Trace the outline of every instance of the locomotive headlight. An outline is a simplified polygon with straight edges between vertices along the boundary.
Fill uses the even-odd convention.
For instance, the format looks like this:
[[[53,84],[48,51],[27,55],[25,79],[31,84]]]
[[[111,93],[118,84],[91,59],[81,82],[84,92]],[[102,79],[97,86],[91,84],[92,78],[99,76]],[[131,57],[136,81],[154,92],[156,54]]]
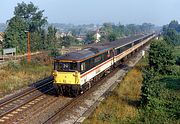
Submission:
[[[52,73],[52,74],[54,77],[57,76],[57,71],[55,69]]]

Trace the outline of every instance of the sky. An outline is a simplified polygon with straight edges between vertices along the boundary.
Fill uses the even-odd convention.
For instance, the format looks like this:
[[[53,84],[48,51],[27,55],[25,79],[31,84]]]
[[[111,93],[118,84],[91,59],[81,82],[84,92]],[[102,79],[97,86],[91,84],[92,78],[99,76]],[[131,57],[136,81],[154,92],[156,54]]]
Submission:
[[[36,7],[37,5],[40,10],[45,10],[44,14],[48,19],[48,23],[60,23],[83,24],[90,24],[92,23],[97,24],[101,24],[105,22],[109,22],[125,24],[129,24],[131,23],[136,24],[140,24],[145,22],[152,23],[156,25],[161,26],[167,24],[172,20],[178,20],[180,23],[180,0],[24,0],[25,4],[26,3],[33,2]],[[2,0],[0,6],[0,23],[4,23],[13,16],[14,8],[17,4],[22,2],[23,0]]]

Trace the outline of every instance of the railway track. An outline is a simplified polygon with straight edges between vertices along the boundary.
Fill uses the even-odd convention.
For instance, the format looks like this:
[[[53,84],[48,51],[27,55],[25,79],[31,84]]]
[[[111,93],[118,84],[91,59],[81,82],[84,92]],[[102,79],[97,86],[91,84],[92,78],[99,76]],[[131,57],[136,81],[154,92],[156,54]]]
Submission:
[[[0,123],[5,123],[7,119],[9,123],[13,122],[9,118],[13,115],[15,115],[14,118],[18,117],[16,113],[19,112],[19,113],[24,112],[24,108],[32,107],[33,104],[36,111],[32,110],[34,114],[30,116],[25,116],[25,119],[21,121],[21,120],[16,122],[24,123],[25,122],[30,123],[34,121],[36,123],[42,123],[46,124],[53,123],[58,123],[56,122],[65,118],[63,117],[70,113],[73,114],[74,108],[79,108],[77,109],[79,112],[80,108],[84,108],[82,107],[83,105],[81,104],[90,104],[88,103],[84,103],[85,100],[90,99],[90,95],[95,94],[91,92],[95,92],[102,84],[104,85],[106,81],[107,80],[117,72],[116,68],[115,71],[114,71],[102,79],[95,85],[83,94],[79,96],[76,98],[56,97],[52,97],[52,99],[50,99],[50,97],[48,102],[46,101],[47,95],[45,95],[46,93],[51,91],[52,89],[53,91],[52,84],[52,77],[46,78],[48,79],[43,80],[36,84],[33,84],[30,89],[24,91],[15,96],[9,97],[8,99],[0,101]],[[35,105],[38,101],[42,101],[38,103],[40,103],[44,102],[45,107],[44,108],[41,104],[41,109],[39,106],[39,108]],[[98,94],[98,97],[105,96],[108,91],[107,92],[101,91],[102,92]],[[113,86],[114,87],[117,85],[108,85],[108,90],[111,90]],[[77,116],[80,117],[84,114],[79,115],[79,113],[75,112],[76,117]],[[51,113],[50,110],[54,111],[53,112],[51,112],[55,114],[44,115],[47,113]],[[38,119],[32,118],[39,114]],[[123,67],[123,70],[128,70],[128,67]],[[58,109],[52,110],[56,105]],[[91,101],[95,102],[94,98],[92,98],[93,100]],[[58,108],[57,105],[62,106]],[[37,121],[39,119],[42,121]],[[77,120],[72,123],[77,122]],[[94,95],[97,96],[97,94]],[[50,84],[45,84],[48,83]],[[9,103],[8,101],[9,98]],[[69,116],[72,117],[74,116]]]
[[[43,95],[53,90],[52,84],[53,80],[52,77],[49,77],[36,83],[32,85],[28,88],[25,90],[14,95],[4,99],[0,101],[0,123],[5,122],[7,120],[8,120],[14,115],[23,111],[23,110],[28,108],[38,102],[44,99],[45,97]]]
[[[108,96],[108,95],[120,82],[123,78],[126,73],[135,65],[141,57],[135,55],[135,57],[131,60],[126,60],[130,63],[127,65],[125,65],[119,68],[117,68],[108,75],[98,81],[99,82],[83,94],[73,99],[61,108],[54,114],[46,120],[43,124],[49,124],[72,123],[78,123],[76,124],[82,123],[85,118],[88,117],[103,99]],[[112,81],[111,77],[115,77],[114,78]],[[109,83],[109,84],[107,83],[108,81]],[[138,59],[135,58],[137,57]],[[115,83],[114,81],[115,79]]]
[[[72,108],[76,105],[82,101],[80,100],[87,98],[87,95],[91,93],[95,90],[101,85],[108,79],[117,72],[118,69],[116,68],[113,72],[101,79],[101,81],[100,81],[93,86],[83,94],[78,96],[79,97],[74,98],[57,111],[57,112],[45,121],[43,124],[53,124],[59,119],[59,115],[64,116],[67,112],[71,110],[71,108]]]

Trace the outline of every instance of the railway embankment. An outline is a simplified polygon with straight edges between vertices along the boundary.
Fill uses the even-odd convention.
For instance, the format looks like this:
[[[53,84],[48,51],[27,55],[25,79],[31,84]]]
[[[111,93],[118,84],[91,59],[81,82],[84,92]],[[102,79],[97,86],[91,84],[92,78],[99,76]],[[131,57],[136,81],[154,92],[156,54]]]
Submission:
[[[144,75],[143,70],[149,66],[147,57],[142,59],[139,63],[135,65],[133,69],[125,76],[123,80],[117,88],[112,92],[110,96],[99,105],[96,109],[82,124],[101,123],[121,123],[125,124],[134,123],[175,123],[180,123],[179,113],[180,111],[180,75],[176,71],[180,70],[179,65],[174,65],[173,73],[176,74],[171,74],[157,75],[150,78],[148,77],[146,81],[150,83],[146,93],[152,93],[148,97],[149,101],[147,106],[143,106],[141,97],[142,93],[141,89],[143,85],[143,79]],[[180,52],[179,47],[175,47],[174,51],[174,55],[178,57]],[[149,74],[153,76],[153,73]]]
[[[19,62],[8,62],[7,65],[0,68],[0,98],[1,98],[8,94],[13,93],[18,90],[28,86],[28,85],[46,77],[48,77],[51,73],[53,66],[52,68],[52,63],[49,56],[47,55],[43,55],[41,56],[40,56],[33,58],[30,64],[28,64],[26,59],[19,60],[21,61]]]

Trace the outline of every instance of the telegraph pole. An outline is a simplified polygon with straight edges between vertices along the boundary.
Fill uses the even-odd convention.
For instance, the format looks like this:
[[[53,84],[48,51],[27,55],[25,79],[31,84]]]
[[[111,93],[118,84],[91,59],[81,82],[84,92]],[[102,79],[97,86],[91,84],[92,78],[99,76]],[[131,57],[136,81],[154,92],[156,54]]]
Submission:
[[[31,60],[31,56],[30,43],[30,32],[28,30],[28,63],[29,65]]]

